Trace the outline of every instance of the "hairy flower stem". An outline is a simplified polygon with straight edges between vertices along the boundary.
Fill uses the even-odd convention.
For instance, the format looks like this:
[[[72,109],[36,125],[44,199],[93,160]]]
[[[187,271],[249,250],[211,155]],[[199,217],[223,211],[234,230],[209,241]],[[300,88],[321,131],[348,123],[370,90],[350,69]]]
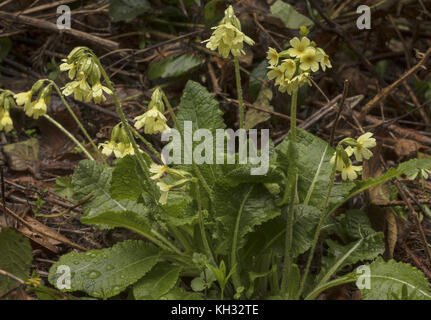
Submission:
[[[120,102],[119,101],[114,88],[106,72],[100,62],[97,56],[90,50],[91,53],[95,60],[106,83],[111,92],[112,90],[114,103],[116,107],[117,112],[119,115],[122,123],[127,135],[129,141],[132,145],[135,154],[138,160],[138,162],[142,170],[144,175],[147,180],[149,179],[149,174],[148,167],[137,145],[129,126],[129,124],[125,117],[125,115]]]
[[[202,206],[200,192],[199,184],[197,182],[196,184],[197,194],[197,198],[199,217],[199,225],[203,244],[208,256],[211,260],[214,266],[217,266],[216,262],[207,238],[205,228],[204,221],[202,213]]]
[[[297,296],[298,299],[300,299],[302,293],[306,282],[311,264],[314,254],[315,249],[317,244],[320,232],[324,222],[328,216],[326,212],[332,190],[335,180],[336,169],[339,156],[338,150],[336,150],[335,161],[332,170],[331,175],[330,182],[327,195],[325,201],[319,221],[318,225],[317,225],[309,255],[307,261],[305,270],[302,278]]]
[[[157,158],[157,159],[161,161],[161,156],[159,152],[153,147],[151,143],[146,140],[135,128],[131,127],[131,129],[133,132],[145,145]]]
[[[64,97],[59,88],[54,81],[50,80],[46,79],[55,89],[58,95],[65,106],[79,127],[82,132],[90,143],[96,152],[99,156],[100,160],[101,158],[106,165],[107,163],[105,157],[102,155],[100,151],[95,144],[93,140],[88,133],[82,124],[79,120],[74,112]]]
[[[184,136],[180,126],[177,118],[173,110],[172,106],[166,96],[164,92],[162,90],[162,93],[163,99],[174,122],[175,128],[179,131],[183,145],[187,145],[184,142]],[[193,170],[207,193],[212,203],[213,199],[211,190],[208,184],[205,179],[202,175],[199,169],[196,165],[192,159],[192,164]],[[193,151],[188,150],[184,150],[184,152],[191,152]]]
[[[43,115],[46,119],[52,123],[70,138],[85,154],[89,159],[94,161],[94,159],[91,155],[79,141],[66,129],[59,123],[48,115],[49,114],[44,114],[46,115]]]
[[[296,120],[297,98],[298,90],[294,90],[291,99],[291,121],[289,141],[290,156],[289,175],[291,178],[288,180],[290,185],[290,190],[289,203],[287,215],[285,246],[285,257],[282,275],[281,288],[282,295],[287,292],[288,280],[291,268],[292,260],[292,255],[291,251],[292,243],[293,226],[294,208],[296,196],[297,167],[296,160]],[[285,198],[289,188],[286,188]]]
[[[247,201],[253,189],[253,184],[247,192],[241,204],[237,215],[234,232],[233,237],[231,253],[231,269],[236,268],[232,275],[232,279],[235,289],[238,290],[241,286],[240,270],[237,264],[238,246],[238,241],[240,229],[240,225],[241,219],[244,209],[245,204]]]
[[[237,56],[234,57],[235,73],[236,81],[237,91],[239,106],[240,126],[241,129],[245,128],[244,127],[244,112],[243,97],[241,83],[240,70],[239,65],[239,61]]]

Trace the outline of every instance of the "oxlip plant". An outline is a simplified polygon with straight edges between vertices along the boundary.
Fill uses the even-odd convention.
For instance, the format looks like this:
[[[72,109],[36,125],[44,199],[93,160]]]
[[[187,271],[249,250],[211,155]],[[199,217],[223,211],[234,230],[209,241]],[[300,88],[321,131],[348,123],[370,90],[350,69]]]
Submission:
[[[277,146],[270,142],[269,171],[264,175],[249,175],[255,164],[196,164],[171,164],[140,134],[158,134],[176,128],[184,141],[184,121],[192,121],[193,130],[206,129],[212,133],[226,128],[218,102],[203,86],[193,81],[187,82],[176,112],[161,88],[154,90],[146,112],[136,117],[133,126],[127,121],[113,85],[96,55],[87,47],[74,48],[60,69],[67,72],[70,80],[61,90],[50,80],[39,80],[30,91],[16,94],[6,90],[0,93],[1,128],[8,132],[12,127],[9,110],[16,102],[31,117],[43,116],[54,122],[45,111],[53,87],[73,115],[63,96],[73,95],[75,99],[100,103],[105,99],[105,94],[112,95],[121,122],[113,128],[110,140],[93,147],[96,159],[72,136],[89,158],[80,162],[70,181],[76,201],[89,200],[83,204],[81,222],[101,229],[126,228],[135,232],[136,236],[105,249],[66,253],[50,269],[49,282],[59,290],[82,293],[97,298],[107,299],[122,294],[133,299],[315,299],[328,288],[346,283],[356,283],[364,299],[431,299],[429,284],[423,273],[410,265],[392,260],[384,261],[381,255],[384,251],[383,234],[374,230],[365,212],[358,210],[341,210],[345,202],[362,192],[400,176],[427,178],[431,164],[430,159],[412,159],[388,170],[377,178],[361,179],[362,162],[372,158],[376,140],[370,131],[358,137],[345,137],[333,149],[327,142],[296,126],[298,89],[309,85],[313,73],[331,68],[329,56],[310,39],[306,28],[301,28],[299,36],[290,40],[288,48],[281,52],[268,48],[269,77],[281,92],[291,96],[291,122],[289,135]],[[238,57],[243,53],[244,43],[252,45],[253,41],[242,32],[240,22],[230,6],[207,42],[207,46],[225,58],[233,55],[240,110],[240,127],[243,128],[243,109]],[[116,157],[115,166],[109,166],[105,159],[111,156]],[[172,120],[171,129],[164,114],[166,108]],[[142,143],[151,151],[151,155],[139,148]],[[318,262],[313,263],[318,246],[320,250]],[[192,151],[182,144],[182,155]],[[85,136],[92,141],[80,123],[75,117]],[[71,283],[64,282],[68,275]],[[333,215],[337,209],[343,213]]]

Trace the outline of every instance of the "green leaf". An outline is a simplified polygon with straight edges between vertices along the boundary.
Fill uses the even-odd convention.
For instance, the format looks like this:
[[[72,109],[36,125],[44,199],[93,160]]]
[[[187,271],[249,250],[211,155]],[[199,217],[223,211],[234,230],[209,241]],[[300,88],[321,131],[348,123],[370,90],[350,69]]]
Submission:
[[[87,160],[82,160],[79,164],[72,177],[72,183],[75,195],[78,199],[80,201],[91,195],[95,196],[82,205],[82,209],[86,215],[91,215],[91,211],[98,211],[97,208],[101,206],[111,206],[114,208],[123,209],[116,200],[115,200],[110,196],[109,191],[112,174],[112,168],[103,165],[95,161]]]
[[[330,239],[326,240],[328,247],[328,255],[322,259],[322,269],[317,278],[318,282],[316,287],[320,287],[329,281],[331,276],[341,269],[346,266],[352,265],[360,261],[367,260],[372,260],[384,252],[385,248],[383,240],[383,233],[374,231],[371,226],[371,223],[365,213],[358,211],[350,211],[342,218],[341,227],[346,227],[346,231],[353,241],[345,245],[343,245]]]
[[[293,225],[292,246],[292,256],[295,258],[310,249],[313,239],[314,235],[321,213],[317,208],[311,206],[297,205],[295,208],[295,213]],[[284,241],[284,234],[283,239]]]
[[[234,188],[219,184],[215,187],[214,198],[214,205],[218,231],[216,235],[218,239],[220,253],[226,253],[232,249],[231,247],[235,237],[237,242],[237,250],[241,249],[244,245],[246,235],[254,230],[255,227],[280,215],[280,209],[276,206],[272,197],[266,189],[261,185],[252,185],[246,184],[240,185]]]
[[[127,286],[132,284],[141,278],[156,265],[159,258],[159,250],[152,245],[143,241],[133,240],[128,240],[117,244],[110,248],[98,250],[91,250],[84,253],[80,253],[74,252],[64,255],[51,267],[48,278],[50,283],[57,287],[57,280],[62,274],[57,272],[58,267],[64,265],[69,267],[71,272],[71,288],[64,291],[83,291],[94,297],[105,299],[116,295],[123,291]]]
[[[94,224],[107,226],[112,227],[121,227],[129,229],[138,233],[146,237],[151,240],[153,239],[151,232],[150,222],[146,213],[147,209],[146,209],[140,204],[135,203],[131,201],[125,202],[124,200],[123,204],[126,210],[120,211],[104,210],[90,216],[84,217],[81,218],[81,222],[85,224]]]
[[[208,26],[212,26],[214,25],[222,19],[224,15],[224,11],[226,8],[226,1],[224,0],[211,0],[205,5],[204,18],[205,24]]]
[[[214,99],[213,95],[207,91],[207,89],[198,83],[193,81],[189,80],[186,85],[179,105],[177,117],[179,122],[180,130],[184,132],[185,137],[189,136],[193,138],[193,132],[199,129],[209,129],[215,136],[215,129],[223,129],[226,127],[223,119],[223,114],[219,107],[218,101]],[[221,175],[221,169],[219,164],[204,164],[199,165],[199,169],[207,182],[211,187],[219,176]],[[184,130],[184,121],[192,121],[192,130]],[[188,171],[192,170],[190,165],[182,165],[181,168]],[[191,152],[191,150],[187,150],[183,145],[184,152]],[[214,140],[213,144],[214,150],[216,145]],[[213,151],[213,160],[215,157],[215,151]]]
[[[360,289],[364,300],[389,300],[406,298],[404,293],[403,295],[403,288],[406,288],[409,299],[414,300],[431,300],[431,293],[429,283],[428,281],[422,272],[409,264],[390,260],[386,262],[380,257],[378,259],[369,265],[370,269],[369,278],[370,276],[370,289],[365,288]]]
[[[284,23],[287,28],[294,29],[298,29],[302,26],[309,26],[313,24],[312,20],[305,16],[297,12],[293,6],[282,1],[282,0],[278,0],[272,5],[271,5],[270,9],[272,16],[279,18]]]
[[[327,196],[332,168],[330,160],[334,152],[332,148],[328,146],[327,142],[302,129],[297,129],[297,144],[296,142],[297,156],[298,177],[297,186],[297,191],[300,202],[306,205],[311,205],[320,209],[323,207],[325,200]],[[280,168],[284,170],[287,176],[290,161],[289,148],[289,140],[287,136],[277,148],[277,161]],[[335,184],[330,199],[330,203],[335,203],[344,199],[345,195],[355,186],[351,183],[345,183],[343,184]]]
[[[8,38],[0,38],[0,64],[4,58],[6,58],[12,47],[12,41]]]
[[[184,121],[192,121],[193,127],[193,131],[205,128],[215,132],[215,129],[224,129],[226,126],[223,119],[223,114],[219,107],[218,101],[214,99],[213,95],[204,87],[198,83],[191,80],[189,80],[186,85],[178,108],[178,112],[177,116],[181,130],[184,130]]]
[[[163,262],[158,264],[148,273],[135,284],[133,288],[133,292],[136,299],[143,300],[149,300],[158,299],[162,296],[168,293],[174,286],[177,283],[181,269],[180,267],[171,264],[166,262]]]
[[[138,16],[150,10],[152,5],[146,0],[110,0],[109,13],[111,18],[113,22],[124,21],[129,22],[134,19]]]
[[[159,300],[201,300],[203,299],[201,295],[197,293],[193,292],[189,292],[179,287],[174,287],[173,289],[166,294],[160,297]]]
[[[142,176],[140,168],[136,157],[126,156],[118,161],[117,164],[112,173],[112,180],[110,189],[110,193],[113,198],[119,200],[125,199],[137,201],[143,192],[149,192],[144,182],[144,177]]]
[[[187,55],[175,56],[170,56],[158,61],[152,63],[149,68],[148,73],[148,78],[151,80],[155,80],[159,78],[163,79],[168,78],[177,77],[183,75],[202,64],[203,62],[201,59],[192,54],[185,54]]]
[[[79,164],[72,177],[72,183],[76,197],[80,201],[89,196],[92,195],[94,196],[82,206],[84,212],[87,217],[89,217],[105,211],[113,212],[132,211],[138,212],[141,216],[145,216],[147,211],[142,205],[138,205],[136,202],[128,200],[117,200],[112,197],[110,193],[112,173],[113,169],[103,165],[95,161],[87,160],[82,160]]]
[[[58,177],[55,184],[53,188],[53,191],[59,195],[64,197],[68,199],[73,199],[74,192],[72,183],[70,178],[65,176],[61,177]]]
[[[297,186],[299,199],[301,203],[311,205],[320,209],[323,207],[327,196],[332,168],[330,160],[334,153],[334,149],[329,146],[325,141],[302,129],[297,129],[297,152],[298,182]],[[335,183],[329,200],[329,205],[331,213],[349,199],[363,191],[376,186],[403,174],[409,175],[416,170],[431,168],[431,159],[412,159],[403,163],[396,168],[391,168],[379,177],[349,182]],[[287,174],[289,161],[289,154],[288,150],[289,140],[287,137],[277,148],[277,160],[278,166]]]
[[[32,252],[30,244],[27,238],[11,229],[5,227],[1,228],[0,237],[0,269],[10,273],[24,281],[28,280],[32,259]],[[10,289],[15,287],[20,284],[17,281],[5,276],[0,275],[0,295]]]

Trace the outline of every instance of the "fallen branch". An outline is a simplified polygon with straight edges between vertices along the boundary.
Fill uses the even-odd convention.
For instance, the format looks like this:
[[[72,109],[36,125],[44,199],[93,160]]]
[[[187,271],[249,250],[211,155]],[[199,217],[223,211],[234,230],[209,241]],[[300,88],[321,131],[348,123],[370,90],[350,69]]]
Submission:
[[[27,16],[14,14],[0,11],[0,18],[13,22],[32,26],[36,28],[43,29],[48,31],[52,31],[56,33],[69,35],[80,40],[104,47],[108,50],[115,50],[119,48],[119,44],[116,42],[98,37],[78,30],[72,29],[64,29],[60,30],[57,25],[48,21],[43,20]]]
[[[390,85],[386,87],[380,92],[370,101],[363,107],[360,115],[359,120],[361,121],[370,110],[379,102],[383,99],[393,90],[399,85],[403,82],[411,75],[424,65],[431,54],[431,46],[426,52],[420,61],[397,80]]]

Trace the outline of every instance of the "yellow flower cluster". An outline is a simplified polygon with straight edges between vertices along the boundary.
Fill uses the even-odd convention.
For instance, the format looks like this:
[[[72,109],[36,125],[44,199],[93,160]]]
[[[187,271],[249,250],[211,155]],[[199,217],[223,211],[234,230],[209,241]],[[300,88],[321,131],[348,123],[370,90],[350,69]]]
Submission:
[[[31,90],[24,92],[19,93],[14,95],[15,100],[17,105],[22,106],[27,116],[32,118],[37,119],[47,113],[47,106],[50,102],[50,99],[53,85],[49,84],[43,88],[42,88],[46,80],[38,80],[33,86]],[[33,95],[37,95],[36,99],[32,101]]]
[[[13,94],[11,91],[7,90],[0,90],[0,131],[10,132],[13,128],[13,122],[10,116],[10,115],[9,111],[11,107],[15,106],[15,102],[13,98]]]
[[[345,142],[348,146],[344,149],[339,150],[338,155],[336,151],[333,156],[330,160],[330,162],[333,166],[336,165],[336,171],[341,172],[342,180],[348,180],[352,181],[357,179],[358,175],[362,170],[362,166],[357,166],[353,164],[350,158],[354,153],[356,161],[361,162],[365,159],[366,160],[370,159],[373,154],[369,149],[376,146],[376,142],[375,138],[371,138],[373,134],[371,132],[367,132],[359,137],[358,139],[354,139],[348,138],[341,141],[340,145]]]
[[[229,6],[225,11],[225,16],[221,21],[218,26],[211,28],[215,30],[214,31],[209,39],[202,42],[207,42],[206,47],[214,51],[218,51],[223,58],[227,58],[230,52],[234,56],[239,56],[246,53],[243,51],[244,42],[250,45],[254,45],[254,41],[243,33],[241,30],[241,25],[239,21],[236,17],[232,6]]]
[[[317,72],[320,68],[324,71],[328,68],[332,67],[329,57],[322,48],[317,47],[315,43],[305,36],[302,36],[301,39],[294,37],[289,43],[291,47],[279,53],[273,48],[269,48],[267,55],[270,70],[267,75],[269,80],[275,80],[275,84],[279,86],[279,91],[291,94],[295,90],[307,83],[310,84],[309,79],[311,75],[311,72]],[[301,29],[301,34],[305,31]]]
[[[74,95],[75,100],[88,102],[92,100],[98,104],[107,100],[104,94],[104,92],[109,95],[113,94],[110,89],[102,85],[100,81],[101,73],[98,65],[95,61],[93,56],[87,52],[87,48],[83,47],[77,47],[68,55],[67,59],[62,59],[63,63],[59,66],[61,71],[68,71],[69,80],[73,80],[65,85],[62,92],[65,96]]]
[[[114,154],[116,158],[122,158],[128,155],[134,155],[135,153],[133,147],[128,140],[127,135],[121,123],[113,128],[110,141],[108,141],[99,144],[99,148],[102,148],[102,154],[103,154],[109,157],[112,154]]]
[[[162,112],[164,111],[164,104],[162,98],[162,93],[160,88],[156,88],[153,93],[150,102],[148,106],[148,111],[134,119],[136,121],[134,127],[139,130],[143,127],[145,134],[154,134],[161,133],[169,129],[166,118]]]

